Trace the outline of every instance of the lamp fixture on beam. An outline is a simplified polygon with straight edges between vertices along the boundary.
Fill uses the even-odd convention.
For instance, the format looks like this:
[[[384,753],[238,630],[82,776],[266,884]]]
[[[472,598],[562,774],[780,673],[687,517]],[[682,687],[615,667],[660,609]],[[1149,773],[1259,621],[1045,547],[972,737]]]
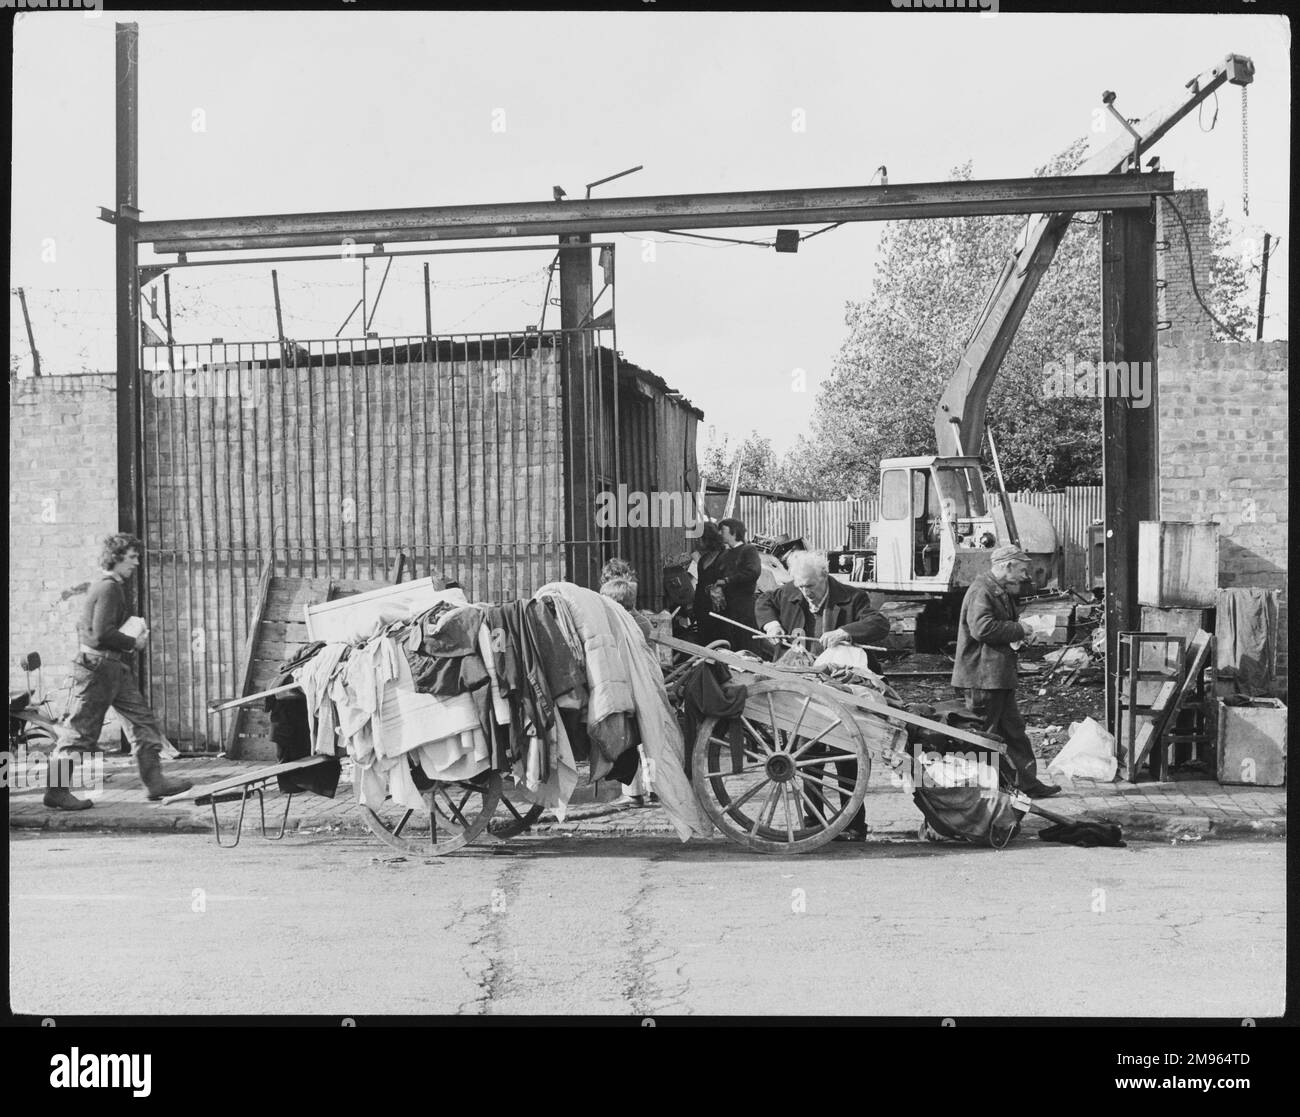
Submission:
[[[594,182],[586,184],[586,198],[590,200],[592,188],[636,172],[644,168],[642,164],[636,166],[598,180]]]

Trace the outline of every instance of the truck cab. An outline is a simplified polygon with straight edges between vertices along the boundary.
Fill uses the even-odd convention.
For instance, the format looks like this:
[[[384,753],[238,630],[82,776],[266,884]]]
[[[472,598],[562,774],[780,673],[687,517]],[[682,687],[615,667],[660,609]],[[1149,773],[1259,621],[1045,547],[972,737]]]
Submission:
[[[968,585],[973,577],[989,568],[991,551],[997,544],[1000,530],[989,508],[979,458],[972,456],[952,457],[918,456],[882,460],[881,467],[879,518],[871,524],[875,545],[873,584],[883,590],[907,592],[940,592]]]

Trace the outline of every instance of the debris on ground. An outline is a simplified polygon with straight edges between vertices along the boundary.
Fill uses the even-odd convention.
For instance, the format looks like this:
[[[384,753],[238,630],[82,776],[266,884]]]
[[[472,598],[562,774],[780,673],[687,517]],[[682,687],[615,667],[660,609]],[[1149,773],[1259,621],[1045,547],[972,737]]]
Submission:
[[[1026,723],[1027,733],[1037,755],[1049,762],[1065,746],[1067,735],[1063,727],[1090,718],[1105,724],[1105,698],[1102,671],[1098,668],[1085,667],[1070,681],[1068,671],[1060,670],[1051,677],[1023,677],[1016,700]],[[916,653],[890,660],[885,664],[886,680],[906,701],[934,705],[955,699],[956,693],[950,683],[952,659],[942,654]],[[1048,665],[1062,650],[1049,648],[1045,658]]]

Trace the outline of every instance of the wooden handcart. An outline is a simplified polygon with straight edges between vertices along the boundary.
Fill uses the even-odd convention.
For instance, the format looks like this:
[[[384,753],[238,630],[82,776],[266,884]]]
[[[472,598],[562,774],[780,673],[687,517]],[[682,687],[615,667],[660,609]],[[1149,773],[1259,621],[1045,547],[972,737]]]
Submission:
[[[873,760],[890,763],[909,746],[909,729],[920,729],[988,752],[1003,753],[1004,747],[997,740],[889,705],[881,695],[852,693],[820,679],[807,668],[788,668],[739,656],[722,647],[703,648],[666,636],[654,640],[683,657],[667,674],[670,684],[697,663],[708,661],[725,665],[748,692],[743,710],[733,718],[708,717],[700,724],[691,747],[691,783],[701,807],[726,838],[758,853],[806,853],[824,846],[845,831],[867,795]],[[480,839],[504,840],[527,831],[545,809],[511,794],[499,773],[491,769],[469,780],[451,783],[415,777],[427,808],[421,812],[389,801],[380,809],[358,803],[363,820],[375,837],[399,852],[427,857],[452,853]],[[241,800],[241,823],[247,784],[266,785],[271,772],[224,780],[220,787],[195,789],[185,797],[204,796],[204,802],[214,803]],[[213,706],[224,710],[261,697],[252,695]]]
[[[710,716],[699,727],[692,746],[692,784],[701,806],[726,838],[759,852],[809,852],[824,846],[846,830],[867,795],[873,758],[890,764],[908,747],[910,727],[972,746],[983,752],[1003,753],[1005,747],[995,739],[890,706],[882,696],[854,693],[835,687],[806,668],[788,668],[742,657],[720,647],[703,648],[672,638],[657,638],[657,642],[686,657],[669,675],[670,683],[699,662],[710,661],[728,666],[733,679],[748,688],[744,709],[724,729],[719,718]]]

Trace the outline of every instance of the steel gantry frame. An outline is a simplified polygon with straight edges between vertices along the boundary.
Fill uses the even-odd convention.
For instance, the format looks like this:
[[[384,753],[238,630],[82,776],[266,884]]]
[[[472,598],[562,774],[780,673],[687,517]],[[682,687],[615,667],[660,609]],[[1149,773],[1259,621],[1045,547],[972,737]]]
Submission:
[[[592,308],[590,236],[595,233],[626,233],[1035,213],[1102,212],[1102,290],[1103,326],[1102,360],[1147,361],[1156,376],[1155,256],[1155,198],[1173,192],[1173,174],[1157,171],[1116,174],[586,199],[142,221],[138,191],[138,27],[127,22],[116,26],[117,206],[100,217],[115,224],[117,237],[118,481],[120,529],[138,533],[143,518],[139,293],[142,275],[151,279],[175,265],[192,266],[188,254],[350,246],[370,244],[379,256],[388,243],[554,236],[559,238],[561,317],[565,327],[579,325]],[[1138,521],[1158,516],[1157,447],[1158,403],[1138,411],[1125,400],[1106,398],[1103,403],[1107,624],[1112,633],[1131,627],[1136,617],[1136,541]],[[156,254],[177,254],[177,261],[138,266],[139,245],[150,244]],[[584,356],[569,346],[560,372],[567,392],[578,380],[569,373]],[[210,264],[284,261],[285,256],[203,260]],[[566,420],[583,415],[582,401],[565,399]],[[586,522],[574,522],[574,538],[587,538]],[[589,503],[574,511],[580,520],[591,515]],[[580,441],[584,432],[571,429],[569,437]]]

